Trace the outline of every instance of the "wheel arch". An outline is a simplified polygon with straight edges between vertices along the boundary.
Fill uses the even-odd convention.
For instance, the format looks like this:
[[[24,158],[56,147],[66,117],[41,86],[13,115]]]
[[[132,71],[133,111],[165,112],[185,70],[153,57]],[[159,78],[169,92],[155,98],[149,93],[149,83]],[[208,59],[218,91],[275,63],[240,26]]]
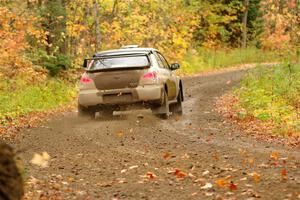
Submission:
[[[164,85],[164,89],[167,95],[168,95],[168,87],[166,83]]]

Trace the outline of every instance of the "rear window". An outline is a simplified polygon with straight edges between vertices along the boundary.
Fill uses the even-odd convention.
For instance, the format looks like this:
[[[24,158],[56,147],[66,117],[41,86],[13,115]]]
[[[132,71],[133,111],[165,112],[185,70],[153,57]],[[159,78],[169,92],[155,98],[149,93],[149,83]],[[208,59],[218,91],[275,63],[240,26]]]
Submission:
[[[136,56],[120,57],[116,57],[98,58],[92,59],[88,61],[88,65],[87,65],[89,70],[98,70],[105,69],[122,68],[141,67],[145,67],[150,66],[149,60],[148,57],[143,55],[144,56]]]

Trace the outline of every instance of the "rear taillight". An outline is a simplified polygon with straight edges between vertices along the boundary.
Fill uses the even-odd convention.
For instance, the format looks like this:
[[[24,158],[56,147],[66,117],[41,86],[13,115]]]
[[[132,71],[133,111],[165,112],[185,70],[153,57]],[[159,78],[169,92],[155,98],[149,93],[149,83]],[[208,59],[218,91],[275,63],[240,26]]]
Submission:
[[[150,72],[146,73],[141,76],[140,83],[142,85],[144,85],[157,84],[158,80],[157,73],[155,72]]]
[[[88,84],[92,82],[92,79],[91,79],[87,77],[83,77],[80,79],[80,83],[84,84]]]
[[[150,72],[143,75],[144,80],[145,79],[156,79],[157,75],[156,72]]]

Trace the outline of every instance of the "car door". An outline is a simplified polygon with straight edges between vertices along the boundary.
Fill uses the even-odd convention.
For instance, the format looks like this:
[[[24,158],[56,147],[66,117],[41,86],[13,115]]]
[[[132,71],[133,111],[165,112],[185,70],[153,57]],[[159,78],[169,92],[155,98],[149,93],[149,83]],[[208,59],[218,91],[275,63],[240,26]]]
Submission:
[[[163,70],[165,82],[167,86],[168,92],[168,96],[170,100],[175,99],[176,97],[176,77],[174,76],[173,75],[169,65],[167,61],[161,53],[157,52],[156,51],[157,57],[160,61],[161,65],[163,66]]]

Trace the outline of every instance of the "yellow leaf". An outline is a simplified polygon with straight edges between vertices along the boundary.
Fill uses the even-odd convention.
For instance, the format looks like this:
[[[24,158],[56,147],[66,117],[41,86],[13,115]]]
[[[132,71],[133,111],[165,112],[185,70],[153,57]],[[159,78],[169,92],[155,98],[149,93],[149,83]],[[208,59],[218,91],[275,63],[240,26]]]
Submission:
[[[35,153],[31,161],[29,162],[40,167],[44,168],[48,167],[49,162],[50,158],[50,156],[47,152],[43,152],[42,154]]]
[[[261,177],[258,173],[254,172],[250,174],[249,174],[252,178],[255,183],[256,183],[260,182],[261,178]]]

